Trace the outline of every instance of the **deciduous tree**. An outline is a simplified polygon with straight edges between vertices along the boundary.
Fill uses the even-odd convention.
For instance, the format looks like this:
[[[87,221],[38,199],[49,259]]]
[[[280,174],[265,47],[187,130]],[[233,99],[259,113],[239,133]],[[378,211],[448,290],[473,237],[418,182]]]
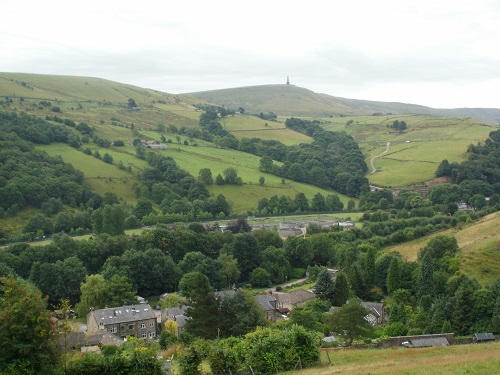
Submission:
[[[333,312],[327,319],[332,330],[342,335],[346,339],[348,346],[351,346],[354,340],[355,339],[368,336],[371,330],[371,325],[365,317],[368,315],[369,311],[361,305],[360,300],[356,299],[351,299],[344,305]]]
[[[31,284],[19,278],[11,276],[0,278],[0,371],[7,371],[7,373],[15,374],[19,373],[28,374],[54,373],[58,358],[58,350],[56,344],[56,333],[49,314],[46,301],[42,299],[41,293]]]

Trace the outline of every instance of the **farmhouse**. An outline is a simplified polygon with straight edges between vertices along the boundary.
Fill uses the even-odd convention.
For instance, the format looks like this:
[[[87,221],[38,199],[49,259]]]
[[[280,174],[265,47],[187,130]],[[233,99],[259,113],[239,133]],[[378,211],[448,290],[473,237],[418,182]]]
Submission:
[[[137,338],[155,338],[157,335],[157,320],[155,315],[151,308],[148,304],[136,304],[138,305],[122,306],[123,307],[109,308],[92,311],[87,315],[87,333],[91,335],[99,333],[108,332],[124,339],[128,336],[133,336]]]

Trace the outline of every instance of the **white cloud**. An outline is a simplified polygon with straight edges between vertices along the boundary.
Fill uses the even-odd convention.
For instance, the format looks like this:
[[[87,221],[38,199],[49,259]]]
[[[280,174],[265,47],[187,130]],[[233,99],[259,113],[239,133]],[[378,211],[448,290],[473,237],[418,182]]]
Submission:
[[[175,93],[260,84],[284,83],[288,74],[294,84],[331,95],[362,99],[402,101],[438,107],[500,107],[493,93],[500,79],[500,51],[496,48],[500,40],[500,6],[495,1],[483,0],[474,1],[424,0],[418,2],[403,0],[308,1],[300,2],[282,0],[243,2],[225,0],[178,2],[147,0],[141,2],[125,0],[90,0],[80,3],[57,0],[35,1],[0,0],[0,71],[94,76]]]

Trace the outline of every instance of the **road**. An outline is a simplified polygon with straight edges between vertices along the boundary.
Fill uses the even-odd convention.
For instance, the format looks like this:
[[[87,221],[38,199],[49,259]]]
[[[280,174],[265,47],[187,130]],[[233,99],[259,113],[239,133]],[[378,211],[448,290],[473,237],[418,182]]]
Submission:
[[[386,150],[379,154],[371,158],[371,162],[370,160],[372,170],[371,174],[373,174],[377,172],[377,170],[374,164],[374,160],[379,157],[388,152],[390,147],[390,142],[387,142],[386,149]]]

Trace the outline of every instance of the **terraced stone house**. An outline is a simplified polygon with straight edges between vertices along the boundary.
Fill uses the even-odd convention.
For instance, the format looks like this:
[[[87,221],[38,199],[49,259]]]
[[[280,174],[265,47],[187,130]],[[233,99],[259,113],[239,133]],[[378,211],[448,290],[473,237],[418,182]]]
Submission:
[[[147,304],[139,304],[91,311],[87,316],[87,335],[91,335],[99,333],[108,332],[113,334],[120,338],[124,339],[128,336],[133,336],[137,338],[147,338],[152,339],[157,336],[157,319],[151,307]]]

